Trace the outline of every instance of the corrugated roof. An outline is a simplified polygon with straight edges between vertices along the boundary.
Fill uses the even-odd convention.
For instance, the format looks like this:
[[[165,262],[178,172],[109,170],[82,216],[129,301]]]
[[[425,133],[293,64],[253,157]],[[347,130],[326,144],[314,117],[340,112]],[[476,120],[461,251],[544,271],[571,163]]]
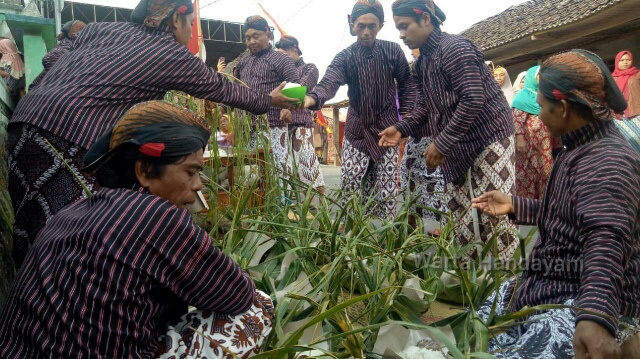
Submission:
[[[542,31],[560,27],[589,17],[614,5],[621,3],[626,0],[533,0],[511,7],[499,14],[475,24],[460,34],[471,40],[485,51],[520,39]]]

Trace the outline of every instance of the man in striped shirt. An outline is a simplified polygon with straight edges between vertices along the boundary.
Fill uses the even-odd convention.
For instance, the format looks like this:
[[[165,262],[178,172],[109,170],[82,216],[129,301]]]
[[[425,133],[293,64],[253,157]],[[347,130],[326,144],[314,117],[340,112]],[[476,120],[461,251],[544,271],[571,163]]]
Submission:
[[[485,63],[483,53],[467,39],[442,32],[439,28],[445,16],[432,0],[396,0],[392,6],[395,24],[404,43],[411,49],[420,48],[420,54],[413,67],[421,91],[417,106],[402,121],[380,133],[380,144],[384,146],[395,146],[402,137],[422,138],[431,136],[433,140],[425,152],[427,166],[432,169],[441,166],[445,183],[446,202],[456,221],[456,237],[460,245],[475,244],[468,254],[468,258],[475,258],[480,250],[494,235],[498,235],[497,246],[501,260],[510,260],[518,245],[516,228],[504,218],[498,220],[469,209],[473,198],[488,190],[497,189],[507,193],[515,193],[515,153],[514,130],[512,114],[505,97]]]
[[[300,78],[292,59],[285,54],[274,50],[270,42],[273,38],[273,34],[266,20],[260,16],[256,15],[247,18],[243,26],[244,36],[250,55],[242,59],[234,70],[235,76],[255,91],[259,93],[270,93],[283,82],[300,83]],[[286,180],[292,171],[291,163],[288,155],[289,147],[288,124],[291,120],[291,112],[271,106],[267,112],[267,117],[269,129],[269,138],[274,157],[282,172],[282,177]],[[260,133],[253,132],[252,137],[256,148],[258,145]],[[252,130],[260,131],[258,123],[252,123]],[[253,122],[258,119],[254,115]]]
[[[561,137],[565,147],[554,164],[544,199],[536,200],[511,196],[495,191],[484,194],[473,201],[475,207],[491,215],[509,214],[519,223],[538,226],[540,236],[536,243],[521,277],[503,285],[499,292],[498,315],[544,304],[562,304],[580,309],[575,310],[563,309],[526,318],[528,323],[495,338],[489,349],[499,349],[499,357],[512,359],[529,358],[638,358],[640,353],[639,339],[636,334],[631,341],[626,340],[640,330],[640,157],[630,146],[614,124],[614,111],[621,114],[627,105],[607,67],[597,55],[583,50],[574,50],[548,58],[541,67],[538,100],[541,107],[540,118],[552,136]],[[480,312],[488,318],[489,307],[495,304],[491,299]]]
[[[325,184],[313,142],[313,133],[314,119],[311,111],[304,109],[293,112],[292,121],[289,125],[289,134],[293,156],[293,162],[299,178],[305,185],[315,188],[323,195]],[[302,53],[298,41],[295,37],[288,35],[284,35],[276,44],[276,48],[280,51],[288,55],[293,60],[300,78],[300,85],[307,87],[307,92],[311,92],[317,84],[319,76],[319,72],[315,64],[311,63],[307,63],[301,58]]]
[[[203,151],[209,141],[210,133],[205,120],[186,110],[162,101],[151,101],[135,106],[90,148],[84,160],[86,172],[95,172],[101,189],[91,197],[77,202],[58,212],[43,229],[28,254],[0,317],[0,357],[4,359],[58,358],[62,359],[119,358],[154,358],[156,354],[163,354],[162,358],[180,358],[197,350],[204,357],[217,357],[211,345],[197,346],[208,341],[189,328],[193,326],[216,342],[221,342],[239,357],[259,351],[260,343],[269,332],[272,322],[272,305],[268,297],[256,291],[253,281],[241,267],[215,247],[206,231],[196,225],[187,209],[195,201],[202,184],[199,173],[204,164]],[[200,309],[186,314],[188,304]]]
[[[350,104],[345,127],[345,137],[343,146],[341,176],[341,188],[345,193],[340,203],[344,206],[356,192],[362,192],[366,204],[373,196],[375,200],[369,212],[383,219],[393,218],[396,213],[396,198],[398,190],[398,147],[386,149],[379,147],[377,134],[383,129],[398,122],[398,108],[396,104],[396,94],[398,94],[401,114],[409,113],[415,104],[416,86],[411,77],[408,62],[400,46],[392,42],[376,39],[377,34],[384,24],[384,14],[382,6],[378,1],[366,0],[359,0],[353,8],[350,18],[350,26],[353,34],[357,36],[357,42],[342,51],[334,58],[321,81],[305,99],[305,108],[319,109],[329,100],[334,97],[340,86],[347,84]]]

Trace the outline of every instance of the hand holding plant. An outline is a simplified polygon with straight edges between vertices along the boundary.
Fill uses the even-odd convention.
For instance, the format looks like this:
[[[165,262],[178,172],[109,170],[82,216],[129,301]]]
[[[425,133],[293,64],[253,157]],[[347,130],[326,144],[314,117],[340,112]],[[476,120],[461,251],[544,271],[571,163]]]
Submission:
[[[492,191],[484,194],[479,197],[472,200],[472,208],[480,209],[484,213],[488,215],[496,216],[512,214],[514,212],[512,200],[511,196],[497,191]]]

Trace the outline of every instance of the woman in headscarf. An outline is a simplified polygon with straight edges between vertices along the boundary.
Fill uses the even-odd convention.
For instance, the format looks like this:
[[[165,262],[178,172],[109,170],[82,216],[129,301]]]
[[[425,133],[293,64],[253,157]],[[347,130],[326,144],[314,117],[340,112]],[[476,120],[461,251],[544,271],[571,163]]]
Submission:
[[[612,75],[627,101],[628,106],[624,113],[626,118],[632,118],[640,115],[640,71],[633,63],[633,55],[627,50],[621,52],[616,56],[615,65],[615,69]]]
[[[0,75],[4,80],[7,87],[15,103],[20,99],[20,92],[25,88],[24,69],[25,69],[24,64],[13,41],[9,39],[2,39],[0,42],[0,52],[2,55],[0,59]]]
[[[19,265],[40,229],[54,213],[85,195],[84,187],[94,191],[94,177],[80,172],[82,157],[97,138],[105,132],[133,105],[144,101],[162,99],[169,90],[183,91],[195,97],[222,103],[258,114],[264,113],[272,106],[287,107],[296,100],[281,95],[282,84],[271,93],[258,93],[239,84],[232,83],[189,52],[186,46],[191,38],[194,10],[192,0],[142,0],[133,12],[131,23],[92,23],[83,29],[74,43],[73,50],[59,59],[35,89],[26,95],[15,110],[8,129],[9,172],[9,188],[16,217],[14,229],[14,257]]]
[[[515,95],[516,94],[524,88],[524,80],[526,76],[527,72],[525,71],[520,73],[519,74],[514,82],[512,86],[514,90]]]
[[[515,96],[512,106],[512,110],[515,122],[516,140],[516,192],[518,196],[537,199],[542,199],[551,171],[553,163],[551,142],[549,132],[539,118],[540,107],[536,99],[539,84],[537,77],[540,66],[535,66],[527,71],[524,89]]]
[[[640,152],[640,71],[637,67],[633,66],[633,57],[630,51],[622,51],[616,56],[615,65],[615,70],[612,75],[628,103],[628,109],[618,118],[623,120],[616,123],[621,131],[627,138],[629,142],[636,150]]]
[[[101,189],[94,195],[65,208],[52,217],[29,252],[0,318],[0,357],[7,359],[38,358],[222,358],[225,353],[216,343],[221,343],[234,354],[243,358],[258,352],[273,323],[273,306],[268,296],[257,291],[251,278],[241,267],[215,247],[206,231],[196,225],[187,209],[195,201],[202,184],[199,173],[204,165],[203,152],[211,136],[206,121],[187,110],[165,102],[153,101],[134,106],[90,148],[84,159],[85,169],[96,174]],[[189,305],[198,309],[187,313]]]
[[[494,77],[500,86],[502,91],[511,107],[515,94],[509,75],[506,69],[502,67],[498,66],[493,70]]]
[[[73,20],[68,22],[62,27],[61,32],[57,37],[59,42],[55,47],[44,56],[42,62],[43,70],[38,77],[36,77],[29,87],[29,91],[36,87],[47,73],[60,58],[63,55],[70,51],[74,41],[77,37],[80,31],[87,26],[84,22],[77,20]]]
[[[498,292],[481,307],[479,314],[483,319],[496,318],[527,308],[551,304],[564,306],[550,311],[536,311],[516,326],[494,337],[489,344],[489,350],[499,358],[519,359],[554,358],[638,358],[640,321],[640,237],[638,232],[640,207],[640,156],[628,145],[614,124],[614,114],[625,111],[626,102],[605,64],[596,54],[583,50],[574,50],[550,57],[541,67],[538,100],[541,107],[540,118],[553,136],[561,136],[565,147],[555,162],[547,193],[541,201],[492,191],[474,199],[472,206],[490,215],[508,215],[519,224],[537,225],[540,236],[527,261],[525,269],[519,277],[502,285]]]

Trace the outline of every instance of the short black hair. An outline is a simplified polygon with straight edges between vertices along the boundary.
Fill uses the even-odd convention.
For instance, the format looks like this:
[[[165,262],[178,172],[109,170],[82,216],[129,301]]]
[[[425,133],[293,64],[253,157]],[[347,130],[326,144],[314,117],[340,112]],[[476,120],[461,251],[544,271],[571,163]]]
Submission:
[[[154,158],[143,154],[139,152],[139,146],[130,144],[123,146],[105,163],[96,171],[96,178],[99,186],[113,189],[122,188],[131,189],[138,181],[135,172],[135,165],[138,160],[143,161],[148,169],[147,176],[150,178],[159,178],[163,176],[168,165],[178,163],[184,160],[185,156],[173,157]]]

